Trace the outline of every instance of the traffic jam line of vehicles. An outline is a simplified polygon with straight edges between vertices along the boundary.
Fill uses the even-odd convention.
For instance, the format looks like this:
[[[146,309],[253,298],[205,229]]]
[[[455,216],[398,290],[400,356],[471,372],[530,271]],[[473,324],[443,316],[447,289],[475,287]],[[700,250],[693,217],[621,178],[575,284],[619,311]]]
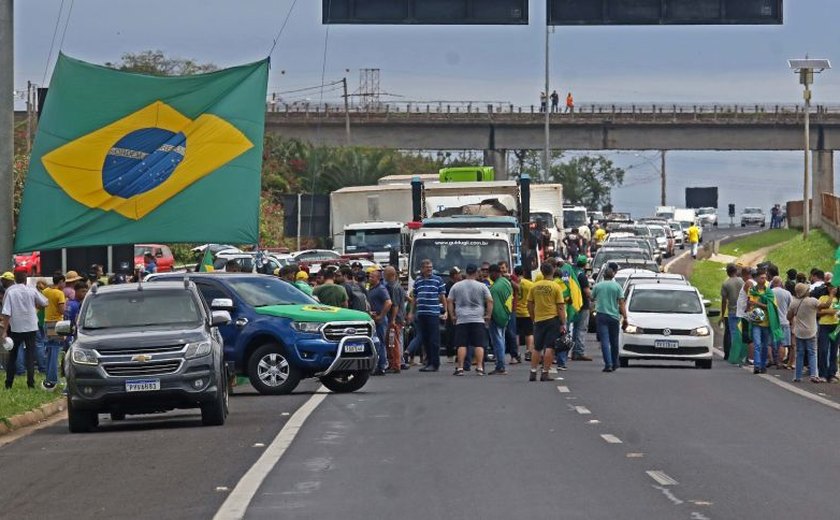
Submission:
[[[181,408],[199,408],[205,425],[223,424],[228,412],[231,383],[241,375],[261,394],[290,394],[304,378],[315,378],[333,392],[352,392],[364,387],[377,361],[377,339],[372,318],[365,312],[326,306],[270,273],[294,262],[313,274],[328,265],[357,261],[366,266],[389,264],[398,267],[404,282],[411,288],[424,258],[432,260],[437,274],[446,279],[451,268],[486,262],[530,266],[533,272],[548,255],[565,254],[564,237],[599,216],[609,235],[594,251],[589,268],[594,282],[602,278],[605,264],[614,263],[620,268],[615,278],[625,287],[631,324],[621,335],[622,365],[630,359],[691,359],[704,368],[711,367],[711,333],[702,296],[681,277],[659,273],[662,260],[685,246],[685,228],[700,221],[694,211],[660,207],[656,217],[634,221],[628,214],[590,215],[584,207],[564,205],[561,184],[532,184],[526,175],[518,181],[492,181],[492,169],[481,167],[445,168],[435,177],[384,177],[377,186],[344,188],[331,193],[333,238],[337,250],[271,251],[246,252],[230,245],[210,244],[194,249],[198,271],[209,247],[214,269],[210,272],[175,272],[168,246],[149,244],[135,246],[135,255],[151,254],[162,268],[139,283],[103,287],[92,290],[81,306],[77,328],[69,322],[59,322],[56,331],[74,338],[65,360],[71,432],[89,431],[97,426],[99,412],[119,421],[129,414],[155,413]],[[239,272],[224,272],[233,260]]]

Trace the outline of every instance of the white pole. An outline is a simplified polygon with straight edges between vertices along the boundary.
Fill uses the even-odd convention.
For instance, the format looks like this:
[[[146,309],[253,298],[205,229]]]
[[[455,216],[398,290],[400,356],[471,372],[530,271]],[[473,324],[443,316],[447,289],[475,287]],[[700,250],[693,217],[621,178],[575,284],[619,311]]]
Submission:
[[[302,216],[302,194],[298,193],[297,206],[297,250],[300,251],[301,249],[301,238]]]
[[[549,92],[550,82],[549,37],[550,26],[548,24],[549,13],[547,9],[546,14],[545,53],[545,82],[544,89],[545,101],[544,136],[545,140],[544,147],[544,182],[549,182],[550,178],[550,164],[551,160],[550,153],[550,97]]]
[[[810,222],[809,188],[810,180],[810,123],[809,118],[811,93],[808,83],[806,79],[804,97],[805,103],[804,126],[804,174],[803,197],[803,238],[807,239],[809,234]],[[810,69],[805,74],[810,77]]]

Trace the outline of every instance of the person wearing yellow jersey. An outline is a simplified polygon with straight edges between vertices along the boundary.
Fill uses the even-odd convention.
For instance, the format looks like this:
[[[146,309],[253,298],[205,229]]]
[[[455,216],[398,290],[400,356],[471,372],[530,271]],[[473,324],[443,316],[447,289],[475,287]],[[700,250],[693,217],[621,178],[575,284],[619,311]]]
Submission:
[[[819,298],[817,346],[818,374],[820,378],[830,382],[836,379],[837,365],[838,342],[839,338],[831,339],[831,334],[840,322],[837,316],[838,308],[837,287],[828,282],[823,285],[829,293]]]
[[[593,234],[593,238],[597,246],[602,245],[606,238],[607,234],[606,230],[598,225],[600,224],[595,224],[595,230]]]
[[[552,381],[548,371],[553,363],[555,344],[562,334],[566,334],[566,318],[564,293],[565,285],[561,280],[559,284],[554,282],[554,266],[550,263],[543,263],[540,268],[543,279],[534,284],[528,296],[528,306],[530,316],[534,323],[534,351],[532,355],[529,381],[536,381],[537,368],[542,358],[543,367],[540,381]]]
[[[53,276],[53,286],[45,289],[42,292],[48,303],[45,309],[45,323],[47,340],[45,345],[46,357],[46,378],[42,384],[45,390],[52,390],[56,388],[58,381],[58,366],[59,354],[63,345],[62,337],[55,333],[55,326],[57,322],[63,319],[66,302],[66,297],[64,293],[65,283],[65,276],[59,273]]]
[[[526,354],[527,359],[529,362],[533,355],[534,339],[534,326],[528,308],[528,301],[534,282],[524,275],[524,270],[522,266],[515,266],[514,271],[519,279],[518,292],[518,296],[516,300],[516,327],[519,337],[520,344],[524,343],[527,349]]]
[[[699,245],[700,233],[700,229],[695,222],[688,228],[687,233],[688,241],[690,244],[692,257],[696,260]]]

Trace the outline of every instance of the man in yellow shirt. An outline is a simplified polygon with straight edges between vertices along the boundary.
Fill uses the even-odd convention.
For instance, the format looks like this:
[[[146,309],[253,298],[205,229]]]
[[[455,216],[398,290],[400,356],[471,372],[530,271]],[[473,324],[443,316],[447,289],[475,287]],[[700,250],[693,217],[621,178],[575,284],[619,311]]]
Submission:
[[[566,288],[562,280],[558,283],[554,279],[554,267],[549,263],[543,263],[540,268],[544,279],[534,284],[528,296],[528,304],[529,314],[534,323],[534,351],[532,355],[529,381],[536,381],[537,369],[540,363],[541,356],[543,365],[540,381],[551,381],[549,370],[553,362],[555,345],[560,336],[566,332],[566,318],[564,292]]]
[[[47,390],[54,390],[58,382],[58,358],[63,345],[62,338],[55,333],[55,324],[64,318],[66,299],[64,289],[66,284],[64,275],[56,274],[53,278],[53,286],[46,288],[42,292],[48,303],[45,309],[45,324],[47,340],[45,345],[46,355],[46,377],[42,387]]]
[[[534,343],[534,327],[528,307],[528,300],[531,290],[534,286],[534,282],[524,275],[524,270],[522,266],[515,266],[514,271],[519,278],[518,291],[518,296],[516,302],[516,327],[521,345],[523,339],[527,349],[526,356],[528,361],[532,360]]]
[[[691,248],[691,254],[694,259],[696,259],[699,245],[700,233],[700,229],[695,222],[688,228],[687,232],[688,240],[690,244]]]

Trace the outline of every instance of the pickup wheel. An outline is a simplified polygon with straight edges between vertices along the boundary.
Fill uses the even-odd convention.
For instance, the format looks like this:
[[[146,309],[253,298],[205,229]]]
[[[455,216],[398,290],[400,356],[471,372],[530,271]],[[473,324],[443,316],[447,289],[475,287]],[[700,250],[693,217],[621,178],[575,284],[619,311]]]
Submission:
[[[261,394],[278,395],[291,393],[299,383],[302,376],[300,370],[289,362],[282,346],[276,343],[268,343],[257,348],[249,358],[248,367],[248,376],[253,387]]]
[[[77,410],[72,405],[72,401],[68,398],[68,419],[69,429],[71,433],[85,433],[89,432],[98,426],[98,415],[95,411],[83,410]]]
[[[319,379],[323,385],[334,393],[347,393],[356,391],[362,388],[367,382],[370,376],[370,372],[366,371],[355,371],[357,372],[334,373]]]
[[[226,378],[222,375],[217,382],[217,398],[212,402],[203,404],[201,408],[202,425],[206,426],[219,426],[224,425],[228,413],[229,401],[228,386]]]

